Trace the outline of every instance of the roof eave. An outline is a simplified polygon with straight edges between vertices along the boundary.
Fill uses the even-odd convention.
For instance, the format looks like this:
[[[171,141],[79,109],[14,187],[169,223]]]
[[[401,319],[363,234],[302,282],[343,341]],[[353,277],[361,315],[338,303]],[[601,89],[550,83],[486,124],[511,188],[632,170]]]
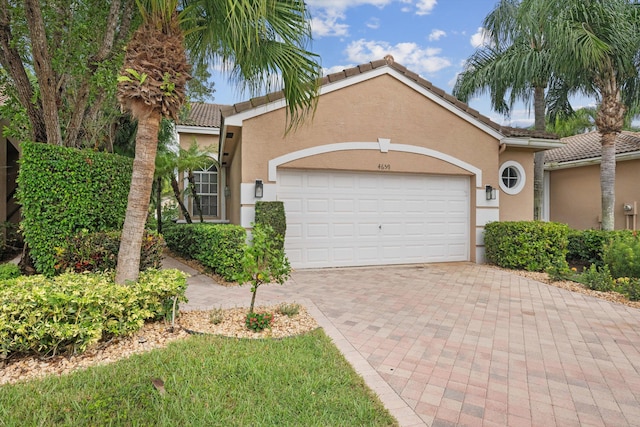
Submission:
[[[185,125],[176,125],[176,131],[179,133],[208,134],[206,135],[220,135],[220,127],[207,127],[203,126]]]
[[[558,139],[545,139],[529,137],[506,137],[501,139],[501,143],[507,144],[507,147],[522,148],[527,148],[539,150],[547,150],[556,148],[560,148],[566,146]]]
[[[595,158],[581,159],[569,161],[559,162],[549,162],[545,163],[544,168],[549,171],[563,169],[595,165],[601,164],[601,157],[597,157]],[[616,161],[621,161],[636,160],[640,159],[640,150],[635,152],[623,153],[616,155]]]

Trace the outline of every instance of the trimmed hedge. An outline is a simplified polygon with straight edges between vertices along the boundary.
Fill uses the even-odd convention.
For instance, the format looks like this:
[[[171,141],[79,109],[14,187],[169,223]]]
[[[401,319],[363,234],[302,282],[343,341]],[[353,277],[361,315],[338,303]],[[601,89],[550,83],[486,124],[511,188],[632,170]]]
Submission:
[[[536,221],[520,221],[516,222],[493,222],[486,225],[484,238],[487,262],[509,269],[522,269],[530,271],[543,271],[549,268],[567,268],[566,256],[568,241],[568,226],[564,224]]]
[[[244,254],[244,247],[246,243],[246,230],[239,225],[198,223],[196,224],[174,224],[165,229],[163,235],[167,245],[170,249],[185,258],[198,260],[202,264],[228,281],[233,281],[234,276],[241,272],[242,265],[241,261]]]
[[[29,246],[36,270],[49,276],[54,274],[56,248],[62,247],[66,238],[72,236],[80,230],[99,231],[122,229],[125,214],[132,170],[132,159],[112,154],[62,147],[40,143],[23,143],[18,180],[17,198],[22,206],[22,228],[25,241]]]
[[[83,229],[81,232],[67,238],[62,247],[56,249],[54,266],[56,273],[70,271],[78,273],[85,272],[99,272],[116,269],[120,242],[121,231],[96,232],[92,234]],[[140,268],[141,272],[150,268],[161,268],[163,252],[165,245],[164,239],[153,231],[145,231],[143,238],[141,250]]]
[[[175,296],[181,302],[185,302],[186,274],[177,270],[148,270],[141,273],[137,283],[129,286],[115,284],[111,275],[101,274],[79,274],[67,273],[50,279],[41,275],[21,277],[5,281],[0,291],[0,354],[6,356],[13,354],[29,354],[50,355],[62,353],[67,354],[81,352],[102,339],[131,334],[140,329],[147,319],[158,319],[169,314]]]
[[[286,234],[286,217],[284,207],[284,203],[281,201],[257,201],[255,207],[255,225],[265,225],[270,226],[273,231],[281,239],[277,239],[277,244],[279,249],[284,249],[284,241]]]

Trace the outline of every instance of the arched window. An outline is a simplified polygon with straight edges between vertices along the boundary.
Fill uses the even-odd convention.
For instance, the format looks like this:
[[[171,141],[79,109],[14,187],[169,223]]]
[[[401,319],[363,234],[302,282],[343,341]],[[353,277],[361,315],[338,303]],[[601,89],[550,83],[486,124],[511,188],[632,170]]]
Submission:
[[[203,216],[214,217],[218,216],[218,171],[215,165],[213,164],[207,168],[193,172],[195,184],[195,190],[199,197]],[[193,214],[197,214],[197,211],[194,205],[193,210]]]

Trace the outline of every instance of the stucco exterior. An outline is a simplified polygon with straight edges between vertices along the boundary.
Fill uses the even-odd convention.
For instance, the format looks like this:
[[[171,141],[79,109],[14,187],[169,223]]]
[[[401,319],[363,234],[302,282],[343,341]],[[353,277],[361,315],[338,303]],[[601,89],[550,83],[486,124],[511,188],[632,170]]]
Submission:
[[[549,194],[550,220],[567,224],[573,229],[600,229],[601,222],[600,164],[591,164],[580,167],[552,170],[548,172],[549,186]],[[614,210],[616,229],[633,228],[633,218],[628,217],[623,210],[623,204],[635,201],[640,209],[640,159],[626,161],[618,161],[616,167],[616,181],[615,190],[616,204]],[[635,229],[640,227],[636,216]]]
[[[223,113],[220,148],[230,193],[227,203],[228,220],[249,228],[253,220],[255,200],[253,193],[257,179],[264,182],[264,200],[277,200],[279,171],[345,171],[375,174],[412,174],[426,176],[449,176],[468,177],[469,229],[469,261],[483,262],[483,228],[486,223],[499,220],[527,220],[533,218],[533,152],[558,142],[553,139],[546,140],[534,138],[525,131],[514,135],[440,91],[400,66],[387,62],[355,71],[347,70],[333,81],[331,76],[322,87],[315,115],[298,128],[287,133],[284,102],[276,100],[250,102]],[[517,193],[507,194],[500,191],[500,164],[506,161],[521,163],[526,179],[524,185]],[[499,191],[496,200],[487,200],[485,188],[488,184]]]
[[[564,223],[575,229],[601,229],[601,211],[600,159],[601,145],[600,135],[596,132],[589,132],[562,139],[563,147],[545,152],[545,209],[548,220]],[[624,204],[640,207],[640,134],[624,130],[616,137],[616,172],[614,218],[615,229],[639,229],[638,210],[625,212]]]

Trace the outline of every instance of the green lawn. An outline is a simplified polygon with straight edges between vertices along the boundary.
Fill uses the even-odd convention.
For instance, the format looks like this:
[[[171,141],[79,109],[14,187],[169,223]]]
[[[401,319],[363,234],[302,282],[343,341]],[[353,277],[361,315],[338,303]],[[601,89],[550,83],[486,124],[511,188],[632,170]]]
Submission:
[[[236,339],[203,335],[172,343],[166,348],[135,356],[106,366],[96,367],[61,377],[51,377],[19,384],[0,386],[0,426],[60,425],[79,426],[292,426],[380,426],[397,425],[396,421],[367,387],[324,333],[319,329],[310,333],[280,340],[260,340]],[[150,383],[155,378],[163,379],[166,392],[163,396]]]

